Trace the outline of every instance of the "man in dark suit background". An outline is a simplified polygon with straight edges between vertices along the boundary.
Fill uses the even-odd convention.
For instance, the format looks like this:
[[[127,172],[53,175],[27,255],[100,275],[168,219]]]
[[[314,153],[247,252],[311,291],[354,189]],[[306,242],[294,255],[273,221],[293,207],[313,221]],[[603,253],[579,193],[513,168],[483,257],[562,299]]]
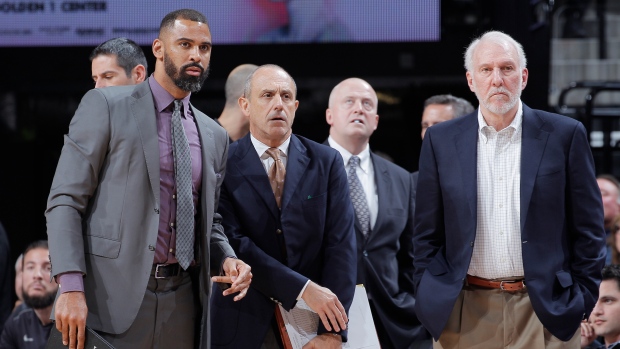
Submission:
[[[278,329],[274,327],[274,316],[277,304],[289,311],[301,299],[320,316],[316,337],[304,348],[339,348],[346,339],[347,312],[352,302],[355,289],[356,265],[354,225],[354,215],[349,198],[347,180],[340,155],[330,148],[290,133],[298,104],[295,83],[291,76],[279,66],[265,65],[256,69],[248,78],[240,104],[243,111],[250,121],[250,134],[231,145],[228,160],[227,174],[223,184],[219,209],[223,219],[224,230],[238,256],[252,265],[253,283],[243,301],[235,302],[216,293],[212,299],[212,332],[217,334],[212,341],[213,348],[280,348],[281,341]]]
[[[422,327],[414,312],[413,265],[413,237],[414,191],[410,174],[405,170],[370,151],[369,139],[377,127],[379,119],[377,112],[378,98],[373,88],[364,79],[350,78],[341,82],[333,88],[329,100],[329,107],[326,111],[326,120],[330,127],[329,145],[340,152],[348,173],[351,195],[357,190],[356,182],[361,185],[360,197],[352,196],[357,218],[355,224],[357,247],[357,283],[365,285],[381,347],[387,349],[431,348],[430,334]]]
[[[61,286],[55,305],[56,328],[61,332],[66,346],[83,348],[86,323],[117,348],[194,348],[195,324],[202,325],[200,332],[201,348],[209,347],[209,312],[210,280],[232,284],[224,295],[240,292],[234,300],[243,298],[251,280],[250,268],[236,257],[222,230],[221,218],[216,212],[221,184],[225,173],[228,137],[223,129],[189,103],[191,92],[198,92],[207,76],[212,46],[210,31],[205,16],[195,10],[176,10],[165,16],[160,26],[160,32],[152,47],[156,60],[155,72],[146,82],[133,86],[118,86],[91,90],[84,97],[71,122],[50,192],[46,213],[53,276]],[[203,314],[199,313],[198,298],[203,299]],[[206,291],[200,297],[191,291],[198,289]],[[202,286],[196,286],[198,270]]]
[[[426,131],[421,154],[418,184],[414,243],[416,298],[416,314],[435,339],[437,348],[578,348],[580,343],[579,326],[595,305],[605,255],[602,201],[595,178],[593,159],[583,125],[568,117],[531,109],[519,100],[528,80],[525,55],[520,44],[502,32],[489,32],[471,43],[465,54],[466,75],[469,86],[481,103],[477,112],[433,126]]]

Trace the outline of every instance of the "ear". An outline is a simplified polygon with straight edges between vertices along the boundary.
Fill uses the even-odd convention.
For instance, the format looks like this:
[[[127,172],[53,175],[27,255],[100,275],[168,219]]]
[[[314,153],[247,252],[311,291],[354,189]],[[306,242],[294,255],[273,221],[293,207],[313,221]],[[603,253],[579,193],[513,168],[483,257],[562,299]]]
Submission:
[[[158,38],[154,40],[152,46],[152,50],[154,55],[158,60],[163,58],[163,42]]]
[[[379,119],[379,115],[377,113],[375,116],[375,122],[374,129],[372,130],[376,130],[378,126]]]
[[[241,110],[245,117],[249,120],[250,116],[249,106],[249,102],[246,98],[242,96],[243,97],[239,97],[238,101],[239,107],[240,105]]]
[[[133,68],[132,73],[132,77],[136,84],[144,81],[146,77],[146,68],[142,65],[140,64]]]
[[[522,90],[525,89],[528,80],[529,72],[527,68],[524,68],[522,72]]]
[[[299,101],[297,99],[295,102],[295,112],[297,110],[299,105]]]
[[[473,76],[471,72],[467,71],[466,73],[466,77],[467,81],[469,87],[472,92],[476,92],[475,91],[473,84]]]
[[[331,126],[333,123],[333,116],[331,111],[328,107],[328,109],[326,109],[326,120],[327,124]]]

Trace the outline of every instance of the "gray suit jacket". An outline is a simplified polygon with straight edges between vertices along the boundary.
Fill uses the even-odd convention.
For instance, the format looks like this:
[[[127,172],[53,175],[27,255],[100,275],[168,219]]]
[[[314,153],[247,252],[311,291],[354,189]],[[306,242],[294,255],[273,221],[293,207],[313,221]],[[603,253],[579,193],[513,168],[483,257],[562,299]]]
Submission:
[[[117,334],[126,331],[134,321],[143,298],[153,262],[159,223],[160,183],[159,151],[154,102],[148,81],[135,86],[123,86],[91,90],[83,98],[71,122],[64,144],[48,200],[46,214],[53,275],[74,271],[83,272],[88,311],[87,325],[97,330]],[[203,337],[208,329],[209,270],[211,265],[218,273],[224,257],[235,255],[220,225],[220,216],[215,213],[218,205],[220,186],[223,181],[228,148],[228,137],[225,131],[207,116],[192,107],[197,122],[202,150],[203,173],[197,238],[200,243],[200,256],[204,294]]]

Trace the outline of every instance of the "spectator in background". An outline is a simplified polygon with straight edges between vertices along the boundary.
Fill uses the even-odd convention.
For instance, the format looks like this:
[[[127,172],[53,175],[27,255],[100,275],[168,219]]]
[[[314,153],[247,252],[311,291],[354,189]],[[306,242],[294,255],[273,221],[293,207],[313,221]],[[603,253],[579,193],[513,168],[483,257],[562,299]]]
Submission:
[[[440,95],[434,95],[425,100],[423,113],[421,121],[421,137],[423,140],[427,129],[432,126],[470,113],[474,111],[473,105],[468,101],[462,98],[456,97],[450,94],[444,94]],[[417,171],[412,173],[413,180],[414,198],[415,200],[415,193],[419,172]]]
[[[421,136],[423,140],[427,129],[433,125],[459,117],[470,113],[474,111],[474,108],[471,103],[464,99],[448,94],[444,94],[442,95],[435,95],[425,100],[424,105],[424,109],[421,122]]]
[[[12,293],[13,279],[10,247],[7,233],[0,222],[0,331],[1,333],[5,322],[9,316],[13,308],[13,297]]]
[[[583,321],[581,325],[581,348],[586,349],[616,349],[620,348],[620,265],[607,265],[602,270],[602,280],[599,287],[599,295],[598,300],[590,316],[588,321]],[[604,344],[594,340],[599,336],[604,340]]]
[[[605,230],[608,234],[612,231],[613,223],[620,214],[620,183],[613,175],[607,174],[602,174],[597,177],[597,182],[601,193],[604,211],[604,224]]]
[[[219,124],[226,130],[229,136],[231,143],[245,136],[249,131],[249,119],[243,113],[241,109],[239,100],[243,95],[244,86],[247,78],[258,66],[251,64],[242,64],[233,69],[230,73],[225,84],[225,92],[226,100],[224,108],[219,118],[215,120]]]
[[[138,44],[129,39],[120,37],[108,40],[95,48],[90,55],[92,78],[95,84],[95,88],[124,85],[134,85],[144,81],[147,74],[147,62],[144,53]]]
[[[53,323],[50,317],[58,286],[50,277],[51,267],[49,256],[48,241],[40,240],[30,244],[24,252],[23,262],[22,285],[24,303],[28,306],[18,312],[7,322],[0,338],[0,349],[45,348]]]
[[[597,177],[597,182],[601,193],[604,212],[604,226],[607,237],[607,251],[606,264],[612,263],[612,256],[614,248],[614,242],[611,240],[615,240],[614,234],[615,230],[615,222],[620,216],[620,183],[612,174],[602,174]]]
[[[17,297],[14,306],[14,310],[20,307],[23,303],[22,275],[23,269],[23,252],[17,259],[15,265],[15,293]]]

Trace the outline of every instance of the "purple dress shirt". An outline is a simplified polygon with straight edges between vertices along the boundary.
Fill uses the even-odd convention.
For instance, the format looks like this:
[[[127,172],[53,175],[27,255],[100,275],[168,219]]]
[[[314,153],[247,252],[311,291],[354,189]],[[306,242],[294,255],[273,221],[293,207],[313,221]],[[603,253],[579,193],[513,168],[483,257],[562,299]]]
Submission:
[[[167,264],[178,263],[175,256],[176,238],[175,222],[176,218],[176,188],[174,174],[174,160],[172,150],[171,120],[174,107],[174,97],[161,86],[151,75],[148,82],[152,92],[156,113],[160,161],[160,204],[159,227],[154,259],[154,264]],[[202,169],[202,157],[201,144],[195,119],[189,105],[190,94],[181,100],[183,104],[182,117],[183,127],[189,143],[192,160],[192,171],[194,212],[196,216],[201,187]],[[84,291],[82,274],[78,272],[71,272],[59,275],[59,281],[62,293],[73,291]]]

